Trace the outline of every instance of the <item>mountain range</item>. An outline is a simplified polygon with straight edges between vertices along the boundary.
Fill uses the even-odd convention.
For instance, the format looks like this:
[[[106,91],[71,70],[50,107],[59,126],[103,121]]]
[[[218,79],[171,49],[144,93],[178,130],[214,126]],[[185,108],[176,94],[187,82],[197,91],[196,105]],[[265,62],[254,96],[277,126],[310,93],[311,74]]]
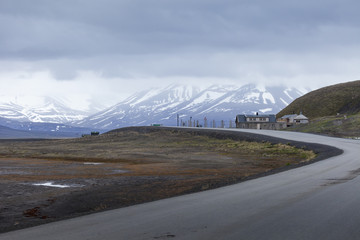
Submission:
[[[31,107],[12,102],[0,102],[0,125],[24,131],[61,132],[85,132],[96,129],[102,131],[128,126],[137,126],[155,124],[161,124],[169,126],[175,126],[182,123],[188,125],[190,119],[205,125],[204,118],[209,122],[208,126],[214,123],[219,127],[222,120],[227,124],[235,119],[236,115],[241,113],[252,114],[257,112],[265,114],[276,114],[295,99],[303,95],[307,91],[282,86],[272,87],[260,87],[253,84],[249,84],[240,87],[231,85],[214,85],[204,89],[186,85],[171,85],[163,88],[141,91],[115,105],[91,115],[87,112],[75,109],[70,105],[50,97],[45,97],[42,101],[42,105]]]
[[[46,96],[39,99],[37,99],[39,103],[34,106],[30,106],[23,101],[18,103],[17,98],[11,100],[7,102],[0,102],[0,117],[18,121],[23,122],[33,122],[56,123],[65,123],[83,119],[88,116],[88,112],[74,109],[62,101],[51,97]]]
[[[230,85],[226,86],[214,85],[202,90],[196,87],[181,85],[171,85],[162,89],[154,89],[140,92],[113,106],[81,120],[73,123],[78,126],[87,127],[93,127],[101,129],[112,129],[127,126],[135,126],[155,124],[161,124],[169,126],[176,126],[178,121],[187,124],[189,120],[194,121],[198,121],[203,125],[205,117],[208,122],[208,127],[214,120],[218,127],[222,120],[227,124],[235,119],[236,115],[242,113],[253,114],[257,112],[266,114],[271,113],[275,114],[285,107],[295,99],[303,95],[305,92],[294,88],[280,87],[260,87],[252,84],[239,87]]]

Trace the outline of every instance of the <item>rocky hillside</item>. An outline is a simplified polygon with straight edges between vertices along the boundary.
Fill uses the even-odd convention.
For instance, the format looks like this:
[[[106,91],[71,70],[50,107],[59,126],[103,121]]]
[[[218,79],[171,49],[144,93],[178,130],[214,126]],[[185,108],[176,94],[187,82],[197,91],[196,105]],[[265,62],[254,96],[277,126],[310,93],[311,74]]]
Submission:
[[[298,98],[285,108],[277,114],[277,117],[280,117],[284,115],[302,112],[305,115],[311,119],[327,116],[334,116],[338,114],[354,114],[360,112],[360,80],[339,84],[334,85],[322,88],[308,93],[303,96]]]

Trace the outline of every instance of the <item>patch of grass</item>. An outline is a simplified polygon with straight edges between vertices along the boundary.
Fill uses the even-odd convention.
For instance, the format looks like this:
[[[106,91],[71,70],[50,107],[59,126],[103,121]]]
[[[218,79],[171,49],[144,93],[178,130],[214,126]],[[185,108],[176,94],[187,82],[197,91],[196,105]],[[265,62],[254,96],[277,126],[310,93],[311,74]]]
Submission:
[[[313,120],[308,124],[295,126],[285,130],[293,131],[297,131],[309,133],[325,134],[326,135],[341,137],[355,138],[360,137],[360,113],[355,114],[347,115],[340,115],[323,117],[317,118]]]

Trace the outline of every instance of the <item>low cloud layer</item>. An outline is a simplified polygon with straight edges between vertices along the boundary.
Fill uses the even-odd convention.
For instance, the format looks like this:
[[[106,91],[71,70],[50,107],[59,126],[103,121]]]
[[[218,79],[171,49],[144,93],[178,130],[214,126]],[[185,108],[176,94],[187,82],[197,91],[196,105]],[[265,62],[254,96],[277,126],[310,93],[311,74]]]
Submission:
[[[354,0],[339,1],[335,0],[303,1],[293,1],[283,0],[267,1],[173,0],[120,0],[68,0],[58,1],[36,0],[1,0],[0,5],[0,81],[3,86],[19,83],[31,85],[40,79],[49,91],[55,86],[66,89],[71,81],[75,92],[87,91],[93,95],[104,95],[116,99],[116,92],[123,96],[140,88],[163,85],[174,82],[189,82],[201,85],[216,83],[234,83],[240,85],[253,82],[264,84],[282,84],[315,88],[335,83],[359,79],[360,28],[360,17],[357,11],[360,3]],[[2,91],[9,92],[5,86]]]

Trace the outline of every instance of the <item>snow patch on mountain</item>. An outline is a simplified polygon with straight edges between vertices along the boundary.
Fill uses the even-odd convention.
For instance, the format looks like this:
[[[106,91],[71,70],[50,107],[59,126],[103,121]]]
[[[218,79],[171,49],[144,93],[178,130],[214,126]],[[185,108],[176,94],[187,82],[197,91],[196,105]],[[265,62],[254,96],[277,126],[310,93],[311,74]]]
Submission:
[[[290,104],[283,99],[284,98],[280,98],[280,99],[285,105],[289,105]]]
[[[268,92],[264,92],[262,96],[264,101],[264,104],[267,104],[267,100],[268,100],[272,103],[275,104],[275,100],[272,94]]]
[[[289,91],[292,89],[287,89],[283,91],[285,92],[284,93],[292,100],[293,100],[293,98],[289,93]]]
[[[264,113],[271,112],[272,110],[272,108],[266,108],[264,109],[259,109],[259,112]]]

